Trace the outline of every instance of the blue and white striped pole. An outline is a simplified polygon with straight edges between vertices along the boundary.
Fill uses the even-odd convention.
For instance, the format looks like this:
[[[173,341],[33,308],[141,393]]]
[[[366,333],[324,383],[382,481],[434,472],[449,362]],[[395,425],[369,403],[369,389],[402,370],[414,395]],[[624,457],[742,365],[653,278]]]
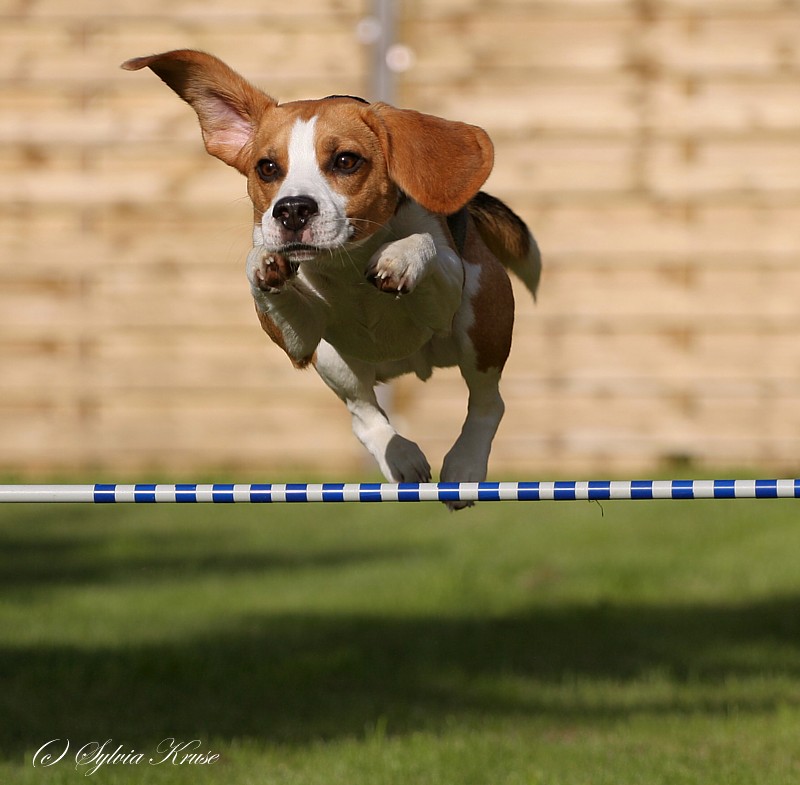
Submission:
[[[800,498],[800,479],[758,479],[724,480],[660,480],[447,483],[348,483],[230,484],[100,484],[78,485],[0,485],[0,502],[45,503],[215,503],[408,502],[437,501],[441,502],[619,500],[688,499]]]

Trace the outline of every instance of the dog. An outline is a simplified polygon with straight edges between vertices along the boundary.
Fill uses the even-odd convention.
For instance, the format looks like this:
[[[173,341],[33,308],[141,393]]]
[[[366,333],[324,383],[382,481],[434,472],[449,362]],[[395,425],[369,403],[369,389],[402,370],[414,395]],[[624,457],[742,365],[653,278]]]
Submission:
[[[458,366],[469,392],[467,418],[440,471],[441,482],[485,481],[492,442],[505,409],[498,385],[511,345],[515,303],[507,270],[515,273],[535,298],[541,267],[540,250],[524,222],[501,201],[479,190],[493,169],[493,145],[483,128],[345,95],[279,104],[213,55],[193,50],[179,50],[127,60],[121,68],[133,71],[148,67],[196,111],[207,152],[246,175],[248,193],[254,208],[253,246],[245,266],[261,327],[299,369],[311,365],[351,412],[353,430],[390,483],[430,482],[431,466],[418,445],[397,433],[376,398],[375,385],[410,372],[426,382],[434,368]]]

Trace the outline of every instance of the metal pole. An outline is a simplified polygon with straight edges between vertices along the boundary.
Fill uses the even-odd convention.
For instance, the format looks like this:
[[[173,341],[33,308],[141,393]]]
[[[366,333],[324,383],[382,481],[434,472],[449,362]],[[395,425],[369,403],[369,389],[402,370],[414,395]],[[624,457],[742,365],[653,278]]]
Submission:
[[[408,46],[397,42],[397,20],[399,0],[373,0],[372,13],[360,21],[357,27],[357,36],[361,43],[371,48],[370,87],[370,100],[395,104],[397,97],[396,75],[407,71],[413,66],[415,59],[414,51]]]
[[[377,26],[378,36],[375,42],[373,54],[373,94],[375,99],[392,104],[395,100],[395,75],[388,62],[388,55],[395,42],[396,29],[395,6],[395,0],[374,0],[373,11]]]
[[[138,484],[50,485],[0,485],[0,502],[159,503],[218,503],[409,502],[562,501],[736,499],[800,498],[800,479],[571,481],[539,482],[424,483],[222,484]]]

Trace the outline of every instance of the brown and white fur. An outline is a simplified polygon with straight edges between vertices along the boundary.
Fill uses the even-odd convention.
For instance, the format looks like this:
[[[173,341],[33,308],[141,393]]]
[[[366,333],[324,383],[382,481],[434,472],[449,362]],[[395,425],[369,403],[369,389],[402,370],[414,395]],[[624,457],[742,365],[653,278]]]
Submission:
[[[423,482],[431,480],[431,467],[417,444],[397,434],[375,397],[375,384],[411,372],[426,381],[435,367],[458,366],[469,390],[468,412],[460,435],[445,458],[440,478],[447,483],[484,481],[491,444],[505,408],[497,385],[510,349],[514,307],[512,289],[505,268],[513,270],[535,296],[541,266],[537,247],[525,224],[502,202],[479,191],[493,167],[493,146],[487,134],[478,127],[346,96],[279,104],[213,56],[189,49],[129,60],[122,67],[130,71],[149,67],[197,112],[207,151],[246,175],[254,212],[253,247],[247,259],[247,273],[261,326],[299,368],[312,364],[325,383],[342,399],[351,414],[354,433],[374,457],[389,482]]]

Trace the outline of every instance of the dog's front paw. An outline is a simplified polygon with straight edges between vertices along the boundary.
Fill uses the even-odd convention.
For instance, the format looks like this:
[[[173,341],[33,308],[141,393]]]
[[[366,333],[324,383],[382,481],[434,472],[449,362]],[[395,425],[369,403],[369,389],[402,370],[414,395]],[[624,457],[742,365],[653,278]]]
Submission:
[[[282,291],[286,283],[296,275],[297,270],[287,258],[280,254],[271,252],[255,246],[249,253],[247,261],[247,275],[254,292],[258,291],[270,294],[276,294]]]
[[[423,232],[383,245],[371,259],[366,271],[367,278],[381,291],[398,295],[412,292],[427,272],[429,265],[437,255],[432,236]]]
[[[405,438],[395,434],[389,442],[386,449],[384,459],[381,463],[385,476],[392,482],[428,482],[431,478],[431,470],[428,461],[417,444]]]

